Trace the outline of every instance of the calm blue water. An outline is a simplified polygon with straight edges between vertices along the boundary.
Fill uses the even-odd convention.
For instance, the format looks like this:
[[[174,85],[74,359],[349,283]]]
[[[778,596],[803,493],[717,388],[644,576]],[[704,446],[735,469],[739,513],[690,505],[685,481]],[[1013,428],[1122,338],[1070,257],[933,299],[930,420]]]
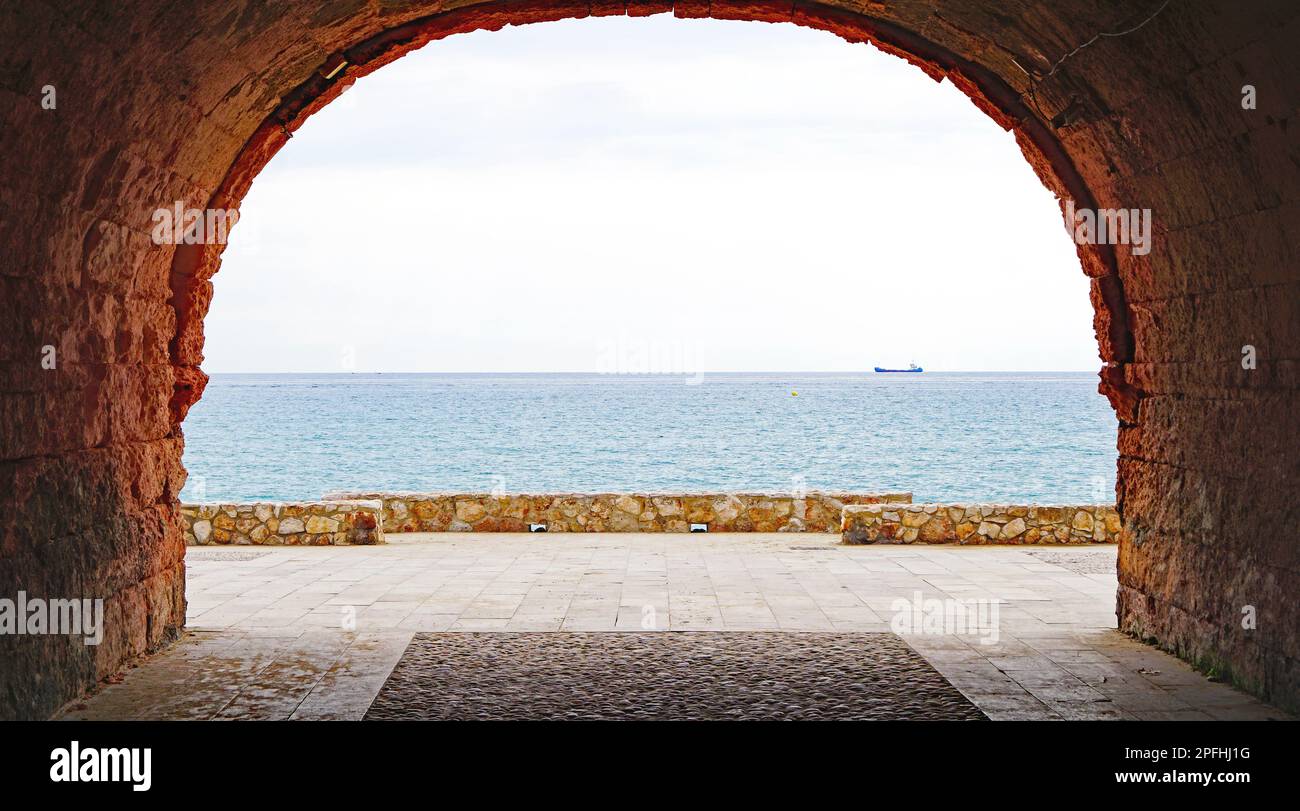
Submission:
[[[309,499],[335,489],[488,491],[499,485],[508,491],[792,490],[801,482],[807,489],[912,490],[917,500],[1054,502],[1114,500],[1117,423],[1092,373],[928,373],[917,375],[806,373],[705,374],[700,385],[687,385],[682,377],[581,374],[331,374],[215,375],[184,423],[189,481],[182,497],[191,500]]]

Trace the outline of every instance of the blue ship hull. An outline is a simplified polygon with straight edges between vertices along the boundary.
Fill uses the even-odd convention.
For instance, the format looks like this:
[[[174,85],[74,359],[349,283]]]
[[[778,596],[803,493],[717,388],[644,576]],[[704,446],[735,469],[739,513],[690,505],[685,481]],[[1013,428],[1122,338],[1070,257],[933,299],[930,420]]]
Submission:
[[[920,373],[924,371],[921,367],[917,367],[906,369],[889,369],[878,367],[874,367],[874,371],[878,373]]]

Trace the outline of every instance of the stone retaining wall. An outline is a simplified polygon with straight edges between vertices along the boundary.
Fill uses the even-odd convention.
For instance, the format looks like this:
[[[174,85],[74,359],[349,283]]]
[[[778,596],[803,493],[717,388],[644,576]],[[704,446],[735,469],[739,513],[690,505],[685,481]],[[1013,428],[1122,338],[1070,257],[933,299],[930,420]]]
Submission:
[[[1113,505],[1035,506],[1009,505],[878,504],[845,507],[842,516],[842,540],[847,544],[898,543],[1021,544],[1117,543],[1120,524],[1119,514]]]
[[[532,523],[545,523],[549,532],[689,532],[691,524],[707,524],[709,532],[838,532],[844,505],[911,501],[911,493],[831,493],[809,492],[798,498],[789,494],[629,494],[625,493],[571,494],[330,493],[324,499],[373,499],[383,502],[383,529],[388,532],[526,532]]]
[[[336,500],[321,502],[181,505],[180,511],[186,544],[335,545],[346,544],[369,545],[384,543],[381,502],[377,500]]]

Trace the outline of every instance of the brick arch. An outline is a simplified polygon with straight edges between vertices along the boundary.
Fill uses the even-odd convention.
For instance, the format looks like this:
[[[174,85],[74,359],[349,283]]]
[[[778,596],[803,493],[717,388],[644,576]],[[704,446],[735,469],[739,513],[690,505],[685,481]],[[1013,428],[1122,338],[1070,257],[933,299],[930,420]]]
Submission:
[[[1060,198],[1073,200],[1078,208],[1097,208],[1097,200],[1049,123],[1032,109],[1029,102],[992,70],[886,20],[825,5],[762,0],[742,3],[574,3],[563,0],[491,0],[414,19],[351,44],[339,44],[307,79],[287,92],[242,148],[206,206],[215,209],[236,209],[257,175],[305,121],[364,76],[429,43],[456,34],[565,19],[618,15],[641,16],[670,12],[681,18],[707,18],[794,24],[830,32],[851,43],[869,43],[918,67],[935,81],[949,80],[1004,129],[1014,132],[1021,150],[1044,184]],[[177,424],[201,394],[205,378],[198,365],[202,358],[202,319],[212,298],[210,280],[219,267],[222,245],[204,248],[181,246],[173,259],[171,281],[177,328],[171,351],[178,374],[173,410]],[[1123,419],[1135,406],[1137,392],[1122,378],[1122,365],[1132,359],[1133,348],[1126,301],[1112,245],[1084,246],[1077,249],[1084,268],[1093,282],[1094,327],[1105,368],[1100,386]]]
[[[0,132],[0,145],[11,158],[0,171],[0,243],[6,250],[0,318],[14,327],[0,355],[4,424],[0,447],[0,585],[36,593],[105,596],[110,636],[94,651],[57,638],[30,638],[0,656],[0,717],[45,715],[132,656],[167,642],[184,622],[184,562],[175,503],[183,481],[181,422],[203,390],[202,330],[221,247],[163,248],[149,242],[151,212],[177,199],[195,207],[235,208],[260,170],[303,122],[358,78],[433,40],[462,32],[574,17],[659,14],[801,24],[879,47],[953,83],[1014,137],[1046,186],[1081,208],[1152,208],[1157,244],[1148,257],[1087,246],[1078,252],[1090,282],[1105,392],[1120,419],[1117,497],[1125,520],[1120,559],[1119,625],[1286,705],[1300,702],[1300,626],[1289,603],[1300,586],[1295,538],[1295,365],[1300,346],[1295,239],[1284,223],[1296,221],[1297,161],[1285,127],[1295,107],[1297,10],[1286,0],[1238,6],[1214,0],[1176,4],[1124,36],[1097,36],[1133,28],[1155,10],[1074,0],[1039,5],[993,1],[677,2],[338,0],[321,4],[230,3],[180,9],[166,0],[134,0],[106,10],[60,12],[60,2],[0,11],[0,105],[13,125]],[[1259,109],[1243,112],[1238,93],[1246,82],[1258,87]],[[40,370],[38,354],[48,344],[59,350],[59,371]],[[48,82],[59,90],[56,110],[41,109],[41,90]],[[1256,606],[1258,629],[1241,632],[1240,609]],[[1241,369],[1241,347],[1257,346],[1257,369]]]

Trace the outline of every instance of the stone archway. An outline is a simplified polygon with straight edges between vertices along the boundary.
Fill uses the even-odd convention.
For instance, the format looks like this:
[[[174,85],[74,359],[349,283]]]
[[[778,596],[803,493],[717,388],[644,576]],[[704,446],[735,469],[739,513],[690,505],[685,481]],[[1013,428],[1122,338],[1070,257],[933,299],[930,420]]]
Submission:
[[[1155,248],[1147,255],[1083,245],[1102,359],[1101,386],[1120,418],[1118,499],[1125,523],[1120,556],[1119,625],[1289,707],[1300,703],[1300,624],[1290,606],[1298,585],[1294,391],[1300,342],[1300,282],[1293,231],[1300,180],[1287,124],[1295,108],[1297,9],[1283,0],[1239,6],[1221,1],[1108,9],[1076,0],[1008,9],[1000,2],[634,2],[353,0],[291,5],[241,3],[179,8],[162,0],[138,0],[105,10],[60,12],[58,4],[26,4],[0,12],[0,100],[8,125],[0,135],[7,159],[0,188],[0,323],[4,324],[0,469],[0,584],[8,591],[105,598],[107,637],[93,650],[56,636],[5,640],[0,717],[42,717],[132,656],[164,643],[184,624],[184,565],[176,501],[183,481],[181,421],[202,392],[202,329],[221,246],[159,247],[150,241],[151,212],[176,200],[199,208],[235,208],[256,175],[301,123],[360,77],[431,41],[460,32],[589,15],[654,14],[795,23],[831,31],[852,42],[869,42],[958,87],[1015,137],[1044,184],[1079,208],[1150,208],[1154,214]],[[1256,88],[1256,108],[1241,105],[1245,84]],[[1257,627],[1242,629],[1242,612],[1254,607]],[[1254,369],[1241,363],[1246,345],[1253,347]]]

